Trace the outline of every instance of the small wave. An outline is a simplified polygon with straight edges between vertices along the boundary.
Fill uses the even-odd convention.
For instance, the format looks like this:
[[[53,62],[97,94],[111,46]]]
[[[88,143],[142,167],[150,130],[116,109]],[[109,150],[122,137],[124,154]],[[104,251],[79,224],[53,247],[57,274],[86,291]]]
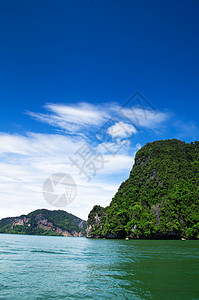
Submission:
[[[49,251],[45,250],[32,250],[29,252],[35,253],[39,253],[50,254],[54,254],[58,255],[56,254],[63,255],[67,254],[67,252],[63,252],[51,251],[47,250]]]
[[[8,286],[4,284],[1,284],[0,282],[0,291],[7,289],[8,289]]]

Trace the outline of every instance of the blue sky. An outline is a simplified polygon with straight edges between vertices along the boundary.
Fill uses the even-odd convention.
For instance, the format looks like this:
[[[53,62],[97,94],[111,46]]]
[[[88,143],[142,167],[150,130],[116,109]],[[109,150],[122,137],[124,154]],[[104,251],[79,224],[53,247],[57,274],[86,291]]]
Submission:
[[[94,204],[108,205],[119,185],[128,175],[131,169],[136,151],[147,142],[161,139],[176,138],[189,142],[197,140],[199,135],[198,113],[199,105],[198,99],[199,91],[199,21],[198,17],[199,9],[199,1],[105,1],[101,0],[75,1],[0,1],[0,95],[1,99],[0,138],[1,217],[25,213],[40,207],[54,208],[44,201],[41,191],[43,181],[54,172],[69,172],[76,180],[79,192],[73,202],[64,209],[86,219],[89,211]],[[85,142],[94,151],[103,155],[109,162],[105,164],[89,182],[75,167],[71,167],[69,157],[73,157]],[[96,140],[96,133],[103,127],[103,138]],[[137,90],[140,93],[129,102],[127,106],[123,106]],[[109,147],[103,148],[105,141]]]

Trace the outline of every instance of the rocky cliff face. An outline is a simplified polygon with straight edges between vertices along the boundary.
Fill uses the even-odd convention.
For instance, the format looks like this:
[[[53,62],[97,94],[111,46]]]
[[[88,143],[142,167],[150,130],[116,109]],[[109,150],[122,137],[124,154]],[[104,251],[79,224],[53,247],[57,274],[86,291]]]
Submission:
[[[40,213],[41,214],[36,215],[35,219],[37,222],[37,228],[41,228],[46,231],[52,231],[56,233],[61,234],[63,236],[73,236],[77,237],[82,236],[82,233],[74,230],[71,231],[71,233],[67,230],[65,230],[59,227],[57,227],[45,217]],[[29,223],[28,225],[30,225]]]
[[[159,239],[163,238],[170,239],[186,238],[193,239],[199,238],[199,142],[187,144],[178,140],[166,140],[149,143],[137,152],[134,165],[129,177],[126,181],[122,183],[118,191],[112,200],[109,207],[104,208],[96,205],[89,214],[87,225],[87,237],[120,238],[146,238]]]
[[[98,206],[94,206],[93,210],[90,212],[87,223],[86,236],[88,238],[99,238],[116,239],[114,238],[120,239],[125,238],[126,235],[124,231],[118,232],[115,231],[115,230],[104,232],[104,227],[105,221],[108,216],[107,208],[106,210],[105,208]]]
[[[99,206],[95,206],[92,211],[89,215],[89,218],[86,231],[87,237],[91,238],[93,237],[97,237],[97,238],[101,236],[101,233],[103,229],[103,220],[102,222],[105,213],[105,209]],[[97,230],[97,228],[99,233],[98,235]]]
[[[8,218],[0,220],[0,232],[9,233],[37,234],[52,235],[72,236],[79,237],[85,236],[86,222],[77,217],[70,214],[64,211],[49,211],[44,209],[42,210],[38,210],[31,213],[26,216],[23,216],[15,218]]]

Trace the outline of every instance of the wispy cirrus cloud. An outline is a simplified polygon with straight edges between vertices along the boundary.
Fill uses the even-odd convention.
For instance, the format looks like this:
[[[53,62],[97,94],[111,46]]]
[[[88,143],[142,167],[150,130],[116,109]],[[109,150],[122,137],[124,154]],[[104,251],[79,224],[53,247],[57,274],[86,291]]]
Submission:
[[[116,121],[110,127],[107,132],[113,137],[117,137],[113,132],[113,128],[115,132],[119,129],[118,137],[126,137],[132,134],[138,133],[136,127],[155,130],[161,124],[165,122],[170,118],[170,114],[166,112],[155,111],[145,107],[137,107],[135,106],[124,108],[120,105],[115,103],[110,103],[108,107],[107,104],[96,105],[85,103],[79,103],[71,105],[57,104],[50,103],[44,106],[46,113],[26,112],[28,115],[40,122],[46,123],[58,129],[66,130],[65,131],[70,134],[79,133],[82,135],[82,129],[87,128],[87,130],[94,128],[98,128],[108,120],[114,119]],[[121,130],[122,126],[124,130]]]
[[[146,108],[134,107],[132,107],[127,109],[125,108],[122,109],[122,113],[125,118],[131,122],[137,127],[142,127],[150,129],[154,129],[155,128],[161,124],[167,121],[170,117],[170,113],[163,112]]]
[[[74,133],[79,132],[82,128],[92,126],[98,126],[105,120],[110,117],[107,111],[102,107],[100,108],[99,106],[86,103],[79,103],[76,105],[50,104],[47,104],[43,107],[46,109],[46,113],[37,113],[28,111],[27,114],[32,117],[38,121],[49,124],[54,127],[62,129],[70,133]]]

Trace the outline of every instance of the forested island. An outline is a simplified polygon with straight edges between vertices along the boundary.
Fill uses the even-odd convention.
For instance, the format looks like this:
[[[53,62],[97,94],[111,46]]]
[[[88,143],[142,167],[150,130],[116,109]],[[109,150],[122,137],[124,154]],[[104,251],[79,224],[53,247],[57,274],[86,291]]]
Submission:
[[[85,232],[86,226],[86,221],[83,220],[73,215],[61,210],[56,210],[52,211],[45,209],[38,209],[26,215],[22,215],[18,217],[14,217],[6,218],[0,220],[0,233],[22,234],[37,235],[63,236],[73,236],[80,237],[85,236],[86,230]]]
[[[135,162],[129,177],[126,181],[122,183],[109,206],[105,208],[98,206],[94,206],[88,217],[87,237],[108,238],[156,239],[199,239],[199,142],[187,143],[175,139],[170,140],[158,141],[147,144],[138,151],[135,158]]]

